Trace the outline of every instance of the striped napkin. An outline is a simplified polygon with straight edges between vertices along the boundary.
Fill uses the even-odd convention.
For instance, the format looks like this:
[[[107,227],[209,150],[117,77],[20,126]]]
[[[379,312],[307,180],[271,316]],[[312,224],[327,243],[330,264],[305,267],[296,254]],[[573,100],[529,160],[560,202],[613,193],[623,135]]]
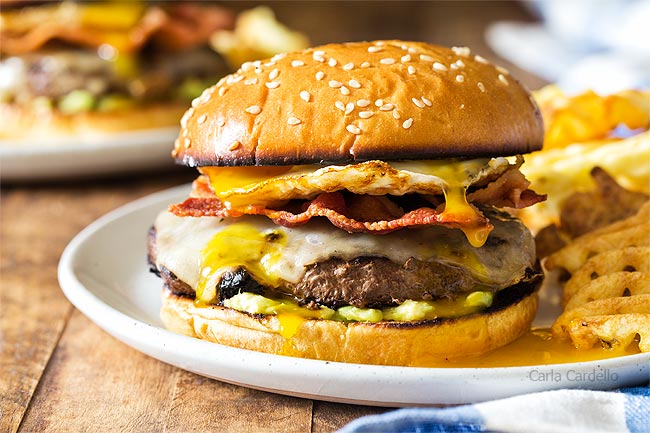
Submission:
[[[650,386],[645,387],[625,388],[612,392],[580,390],[561,390],[541,392],[470,405],[444,408],[410,408],[360,418],[343,427],[338,433],[403,433],[486,432],[531,433],[650,433]]]

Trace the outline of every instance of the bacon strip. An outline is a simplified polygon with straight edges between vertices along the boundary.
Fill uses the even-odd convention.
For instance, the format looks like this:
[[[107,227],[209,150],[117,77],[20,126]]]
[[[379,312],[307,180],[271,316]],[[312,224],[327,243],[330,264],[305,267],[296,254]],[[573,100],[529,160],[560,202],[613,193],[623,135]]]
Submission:
[[[180,204],[172,205],[169,210],[177,216],[201,217],[206,216],[235,218],[244,215],[263,215],[273,220],[276,224],[288,227],[295,227],[305,224],[313,217],[326,217],[335,226],[349,232],[362,232],[378,234],[384,234],[407,227],[417,227],[435,225],[467,229],[492,229],[489,221],[479,210],[475,216],[462,216],[452,213],[447,213],[428,207],[421,207],[408,212],[402,210],[386,196],[377,196],[349,194],[345,195],[341,192],[322,193],[312,200],[305,202],[300,210],[292,209],[292,203],[286,204],[278,209],[270,209],[262,205],[252,205],[236,208],[227,208],[211,190],[206,176],[201,176],[194,181],[191,197]],[[523,208],[544,200],[547,196],[537,194],[527,187],[531,184],[517,168],[513,167],[496,179],[480,189],[468,194],[468,202],[499,207]]]
[[[546,200],[546,195],[540,195],[529,189],[530,183],[518,169],[511,168],[504,173],[500,177],[483,188],[472,192],[467,197],[469,202],[484,204],[497,207],[507,207],[521,209]]]
[[[436,225],[458,228],[492,228],[487,218],[480,214],[476,220],[464,218],[453,214],[446,214],[427,207],[423,207],[404,214],[400,217],[388,220],[372,221],[359,221],[346,216],[347,207],[343,195],[339,192],[321,194],[309,203],[304,211],[296,214],[286,210],[275,210],[266,208],[262,206],[248,206],[242,209],[226,209],[218,198],[191,197],[182,203],[170,206],[170,211],[176,215],[196,217],[204,216],[223,217],[239,217],[246,214],[251,215],[263,215],[273,220],[276,224],[291,228],[306,224],[311,218],[319,216],[325,217],[335,226],[349,232],[361,232],[379,234],[385,234],[407,227],[416,227]]]
[[[148,8],[138,23],[127,32],[128,37],[126,46],[116,47],[126,52],[135,52],[150,40],[169,50],[181,50],[204,44],[216,30],[234,28],[234,14],[222,7],[185,4]],[[2,42],[0,46],[2,52],[11,55],[24,54],[38,50],[51,40],[59,40],[85,47],[96,48],[107,42],[106,31],[99,30],[82,25],[76,25],[56,19],[44,21],[24,32],[1,31]]]

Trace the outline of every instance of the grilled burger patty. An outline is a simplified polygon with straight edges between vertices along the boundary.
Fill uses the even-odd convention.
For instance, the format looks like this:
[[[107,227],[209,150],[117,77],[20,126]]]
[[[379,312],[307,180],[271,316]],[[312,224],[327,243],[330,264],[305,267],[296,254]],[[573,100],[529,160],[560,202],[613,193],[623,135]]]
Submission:
[[[237,294],[245,292],[263,295],[269,297],[290,296],[309,308],[316,308],[326,306],[334,309],[348,305],[360,308],[378,308],[400,304],[407,299],[428,301],[439,299],[455,299],[459,294],[464,294],[475,285],[475,280],[466,269],[441,261],[425,261],[409,258],[404,264],[397,264],[386,258],[365,256],[347,260],[335,257],[308,266],[303,278],[298,283],[288,283],[277,289],[266,287],[258,283],[250,273],[243,267],[224,272],[217,288],[217,297],[219,304]],[[156,232],[153,226],[148,233],[148,258],[151,270],[163,279],[164,286],[175,295],[194,298],[195,290],[163,266],[156,267]],[[521,277],[521,281],[533,280],[539,274],[530,267]]]

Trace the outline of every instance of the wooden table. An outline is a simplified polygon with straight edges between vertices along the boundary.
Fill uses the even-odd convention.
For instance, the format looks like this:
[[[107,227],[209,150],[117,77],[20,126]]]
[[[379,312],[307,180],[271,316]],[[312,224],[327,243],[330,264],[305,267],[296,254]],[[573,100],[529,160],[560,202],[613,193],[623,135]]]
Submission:
[[[171,432],[205,431],[238,432],[331,432],[359,416],[382,412],[388,409],[338,404],[281,396],[222,383],[193,374],[150,358],[123,344],[102,331],[72,306],[63,295],[57,283],[56,268],[62,250],[77,232],[103,214],[121,205],[153,192],[191,181],[195,174],[193,170],[103,179],[72,180],[64,183],[42,182],[29,185],[3,185],[0,209],[0,432],[58,432],[62,431]],[[487,23],[499,19],[531,20],[517,3],[477,2],[411,3],[407,2],[307,3],[288,2],[271,4],[283,22],[308,34],[314,43],[382,38],[416,39],[450,45],[467,45],[488,58],[496,59],[481,38]],[[503,62],[531,88],[539,87],[543,82]],[[230,4],[238,9],[249,5]]]

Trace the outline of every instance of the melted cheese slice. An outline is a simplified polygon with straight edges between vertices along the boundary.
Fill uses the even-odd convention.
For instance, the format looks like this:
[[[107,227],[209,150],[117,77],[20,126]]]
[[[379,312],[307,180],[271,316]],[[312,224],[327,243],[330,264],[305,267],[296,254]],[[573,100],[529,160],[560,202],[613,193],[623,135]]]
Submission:
[[[438,260],[464,267],[470,271],[477,283],[475,290],[487,289],[496,290],[510,286],[522,277],[526,269],[535,263],[534,241],[528,230],[516,220],[491,218],[494,228],[487,243],[481,248],[472,247],[461,231],[444,227],[430,227],[419,229],[406,229],[383,235],[360,233],[350,233],[332,228],[328,222],[316,219],[300,227],[288,228],[276,225],[265,217],[251,216],[222,220],[211,217],[192,218],[176,216],[168,212],[162,212],[156,220],[156,258],[158,267],[164,266],[194,289],[214,285],[223,271],[243,264],[258,281],[276,286],[283,281],[297,283],[304,276],[307,266],[334,257],[350,260],[362,256],[386,257],[396,263],[403,263],[411,257],[424,261]]]

